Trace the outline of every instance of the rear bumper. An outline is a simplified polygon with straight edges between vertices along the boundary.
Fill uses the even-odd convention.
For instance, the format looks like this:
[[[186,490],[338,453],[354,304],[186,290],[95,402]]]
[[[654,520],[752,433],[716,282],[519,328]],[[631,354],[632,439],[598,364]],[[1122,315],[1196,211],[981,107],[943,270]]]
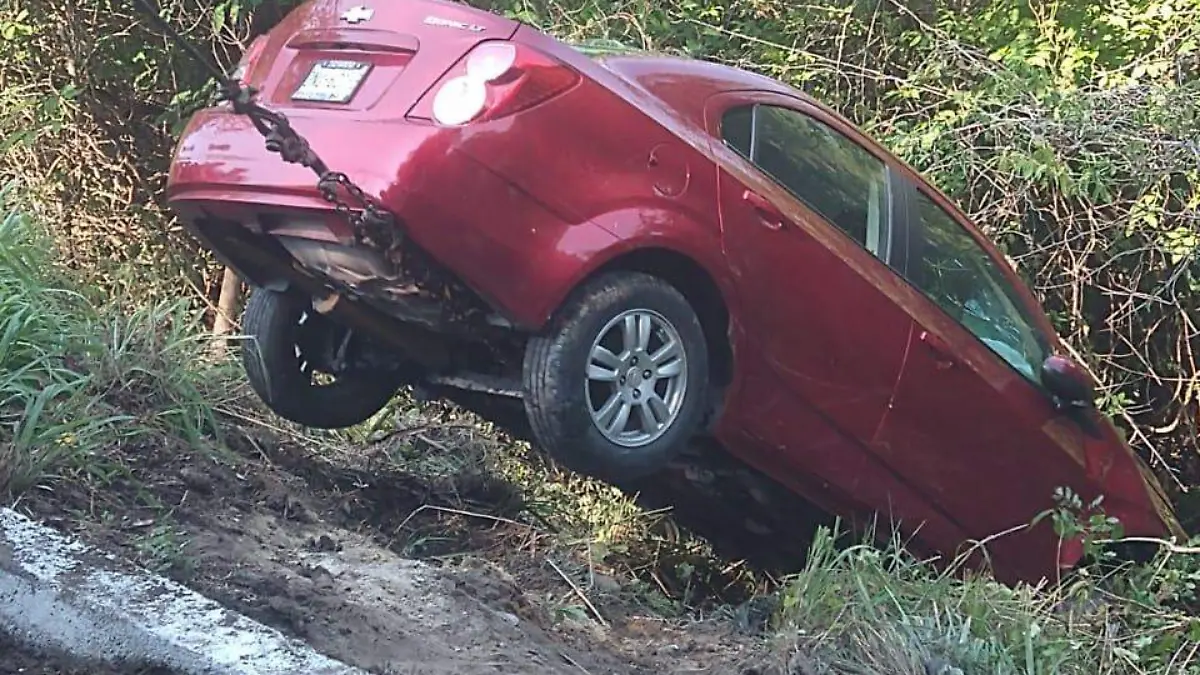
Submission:
[[[338,317],[407,355],[415,362],[435,372],[443,371],[453,360],[442,337],[445,331],[439,324],[440,314],[422,306],[418,297],[409,306],[393,303],[382,304],[378,300],[344,292],[336,282],[297,266],[281,243],[270,236],[253,233],[239,223],[215,218],[202,218],[189,223],[189,229],[204,246],[251,284],[272,290],[299,293],[314,298],[314,308],[323,313]]]
[[[569,223],[549,211],[540,202],[473,158],[472,148],[483,143],[495,148],[497,130],[487,123],[466,129],[447,129],[412,121],[366,122],[296,117],[291,123],[332,170],[344,173],[398,217],[402,232],[515,326],[531,330],[541,326],[571,283],[576,280],[581,262],[577,248],[593,249],[615,241],[612,235],[589,222]],[[177,147],[169,175],[167,191],[168,204],[194,233],[198,223],[217,220],[236,223],[269,235],[281,229],[292,235],[350,244],[354,234],[316,191],[316,176],[308,169],[287,163],[265,149],[263,139],[248,120],[219,108],[199,112],[191,121]],[[217,242],[207,243],[222,259],[233,259]],[[234,265],[247,279],[254,280],[255,271]]]

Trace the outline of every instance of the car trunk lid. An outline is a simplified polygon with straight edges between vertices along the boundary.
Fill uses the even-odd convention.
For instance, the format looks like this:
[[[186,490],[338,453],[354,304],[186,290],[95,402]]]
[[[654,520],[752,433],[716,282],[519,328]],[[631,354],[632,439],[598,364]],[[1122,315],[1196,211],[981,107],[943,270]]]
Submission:
[[[266,36],[265,44],[245,75],[261,92],[261,100],[276,109],[300,112],[305,116],[337,115],[353,110],[366,119],[400,117],[463,55],[484,39],[508,39],[518,30],[519,22],[446,0],[311,0],[297,8]]]

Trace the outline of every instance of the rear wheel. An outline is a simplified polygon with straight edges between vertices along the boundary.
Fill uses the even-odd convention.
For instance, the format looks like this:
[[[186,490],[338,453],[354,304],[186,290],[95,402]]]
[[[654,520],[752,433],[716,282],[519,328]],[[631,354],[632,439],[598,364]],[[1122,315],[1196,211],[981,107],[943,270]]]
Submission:
[[[300,300],[284,294],[260,288],[252,293],[243,316],[243,329],[247,338],[242,351],[243,364],[251,387],[270,409],[284,418],[305,426],[328,429],[349,427],[365,421],[384,407],[397,390],[397,382],[386,374],[346,369],[347,351],[353,347],[351,331],[318,314]]]
[[[524,365],[526,411],[535,437],[551,456],[572,469],[614,482],[636,479],[658,471],[680,452],[701,424],[709,384],[708,351],[701,324],[685,297],[667,282],[643,273],[621,272],[601,276],[580,289],[558,312],[549,331],[529,339]]]

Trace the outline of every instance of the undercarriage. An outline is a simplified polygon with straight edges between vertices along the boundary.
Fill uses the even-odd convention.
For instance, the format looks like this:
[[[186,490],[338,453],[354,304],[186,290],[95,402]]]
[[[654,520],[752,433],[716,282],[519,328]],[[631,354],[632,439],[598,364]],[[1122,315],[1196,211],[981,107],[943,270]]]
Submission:
[[[363,248],[254,233],[235,223],[209,221],[196,225],[197,235],[257,286],[312,299],[312,308],[330,323],[350,327],[351,331],[330,331],[327,338],[310,348],[322,370],[394,375],[399,384],[410,386],[417,400],[447,400],[474,413],[520,440],[535,442],[522,401],[521,360],[526,337],[488,309],[485,303],[451,281],[417,283],[396,273],[383,257]],[[618,483],[618,487],[650,509],[671,508],[675,523],[706,538],[724,556],[743,559],[778,574],[795,571],[803,565],[812,534],[819,525],[833,526],[833,518],[772,479],[734,458],[712,438],[701,434],[665,470],[649,478]],[[442,299],[457,291],[456,304]]]
[[[354,332],[353,353],[330,353],[324,367],[342,373],[358,370],[375,373],[385,370],[401,373],[406,381],[520,398],[521,357],[525,337],[469,290],[413,247],[393,254],[403,266],[387,259],[384,253],[362,245],[349,245],[293,236],[255,232],[238,223],[214,219],[196,223],[193,230],[205,244],[252,285],[310,300],[313,311]]]

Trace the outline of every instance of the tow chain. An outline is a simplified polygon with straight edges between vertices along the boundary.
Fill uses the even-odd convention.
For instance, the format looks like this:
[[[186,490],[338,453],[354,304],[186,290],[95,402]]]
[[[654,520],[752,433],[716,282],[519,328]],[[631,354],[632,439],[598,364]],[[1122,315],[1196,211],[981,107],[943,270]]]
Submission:
[[[381,251],[390,259],[395,260],[402,242],[394,214],[372,199],[344,173],[332,171],[311,147],[307,140],[294,129],[285,115],[265,108],[256,101],[258,90],[230,77],[218,68],[161,16],[149,0],[134,0],[136,5],[173,41],[214,77],[218,85],[217,101],[229,101],[234,112],[247,116],[265,140],[265,149],[279,155],[285,163],[303,165],[317,175],[317,188],[323,199],[334,206],[336,212],[343,216],[351,227],[357,242]],[[343,191],[356,205],[342,197]]]

